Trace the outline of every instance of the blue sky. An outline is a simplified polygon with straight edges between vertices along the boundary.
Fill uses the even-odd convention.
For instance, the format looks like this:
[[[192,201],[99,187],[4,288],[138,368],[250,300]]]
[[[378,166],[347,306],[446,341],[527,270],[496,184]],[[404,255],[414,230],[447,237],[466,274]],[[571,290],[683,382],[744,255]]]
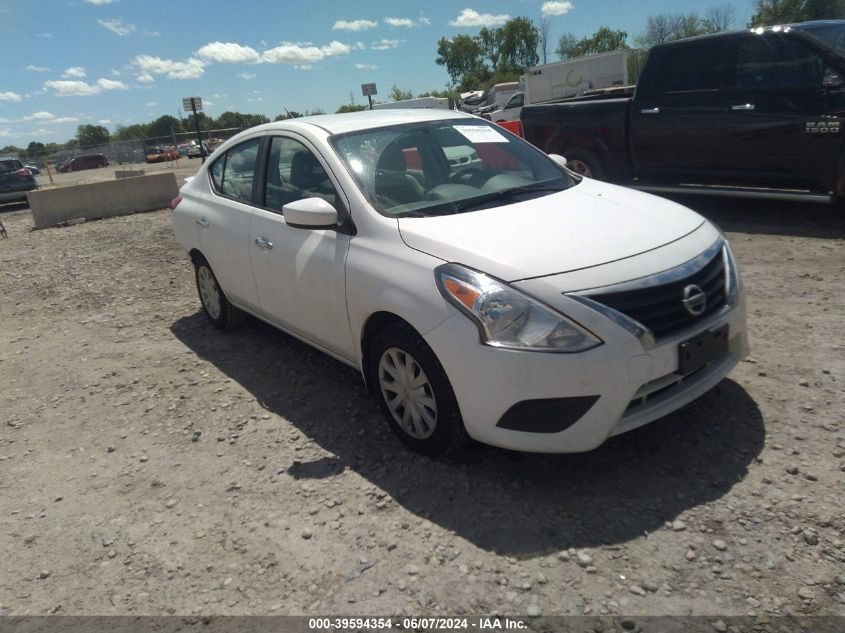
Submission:
[[[705,10],[714,4],[733,6],[736,28],[744,27],[753,10],[752,0],[700,2],[693,0],[643,0],[634,3],[615,0],[461,0],[457,2],[406,0],[292,0],[223,2],[216,0],[0,0],[0,36],[4,53],[0,58],[0,144],[26,145],[30,140],[62,142],[73,137],[79,123],[103,124],[112,131],[116,125],[146,122],[163,114],[179,115],[182,96],[202,96],[208,113],[215,116],[227,110],[265,114],[271,118],[286,109],[302,112],[319,108],[331,113],[352,97],[362,104],[360,84],[374,81],[383,100],[394,84],[416,93],[445,87],[449,80],[444,68],[435,64],[437,39],[462,33],[475,34],[483,26],[498,26],[509,17],[525,16],[537,22],[544,13],[552,17],[551,38],[555,42],[564,31],[587,36],[603,25],[629,32],[629,42],[643,30],[647,15]]]

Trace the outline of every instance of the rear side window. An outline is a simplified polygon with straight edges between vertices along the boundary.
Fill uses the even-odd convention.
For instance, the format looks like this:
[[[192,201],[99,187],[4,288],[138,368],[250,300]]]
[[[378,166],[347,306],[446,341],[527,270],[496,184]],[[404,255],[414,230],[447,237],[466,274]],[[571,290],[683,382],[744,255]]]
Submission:
[[[652,94],[718,90],[721,86],[723,70],[723,45],[707,41],[671,47],[663,51],[662,57],[659,61],[653,83]]]
[[[252,186],[255,175],[256,160],[261,139],[256,138],[245,142],[229,150],[226,154],[215,161],[211,168],[211,177],[215,190],[222,194],[247,203],[252,203]]]
[[[743,38],[739,45],[736,74],[736,87],[740,89],[813,88],[821,87],[824,70],[824,63],[814,52],[799,41],[773,33],[762,36],[751,36]]]
[[[17,160],[2,160],[0,163],[0,173],[11,173],[22,169],[23,165]]]

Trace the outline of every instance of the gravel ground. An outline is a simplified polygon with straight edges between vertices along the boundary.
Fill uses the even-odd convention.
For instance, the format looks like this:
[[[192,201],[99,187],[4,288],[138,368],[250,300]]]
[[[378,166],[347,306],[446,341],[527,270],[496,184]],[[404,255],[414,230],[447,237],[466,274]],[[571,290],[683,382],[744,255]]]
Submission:
[[[190,263],[174,241],[167,210],[34,232],[28,211],[1,216],[10,236],[0,242],[0,495],[0,614],[476,614],[711,615],[845,614],[845,389],[845,221],[832,209],[690,201],[727,230],[749,289],[752,356],[709,394],[658,423],[616,438],[589,454],[553,456],[522,454],[473,445],[442,461],[412,455],[392,436],[356,372],[255,320],[230,335],[214,331],[199,311]]]

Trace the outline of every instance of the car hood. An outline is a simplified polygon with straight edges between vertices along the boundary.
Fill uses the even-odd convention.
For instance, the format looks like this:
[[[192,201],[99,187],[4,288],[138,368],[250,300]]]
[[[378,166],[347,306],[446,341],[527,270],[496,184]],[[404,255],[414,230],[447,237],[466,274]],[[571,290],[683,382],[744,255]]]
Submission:
[[[671,243],[694,231],[706,221],[701,216],[682,206],[659,197],[585,178],[581,183],[565,191],[505,206],[452,215],[421,218],[400,218],[398,222],[401,237],[408,246],[446,261],[459,263],[507,281],[512,281],[580,270],[635,256]]]

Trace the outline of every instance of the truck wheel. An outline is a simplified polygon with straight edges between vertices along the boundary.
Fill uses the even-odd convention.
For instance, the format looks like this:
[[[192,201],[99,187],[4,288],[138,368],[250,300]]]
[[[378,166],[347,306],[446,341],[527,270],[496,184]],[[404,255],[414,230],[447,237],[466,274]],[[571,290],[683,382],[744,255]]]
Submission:
[[[593,154],[586,150],[576,149],[564,152],[567,162],[567,168],[579,175],[589,178],[603,180],[605,175],[605,172],[599,160]]]

